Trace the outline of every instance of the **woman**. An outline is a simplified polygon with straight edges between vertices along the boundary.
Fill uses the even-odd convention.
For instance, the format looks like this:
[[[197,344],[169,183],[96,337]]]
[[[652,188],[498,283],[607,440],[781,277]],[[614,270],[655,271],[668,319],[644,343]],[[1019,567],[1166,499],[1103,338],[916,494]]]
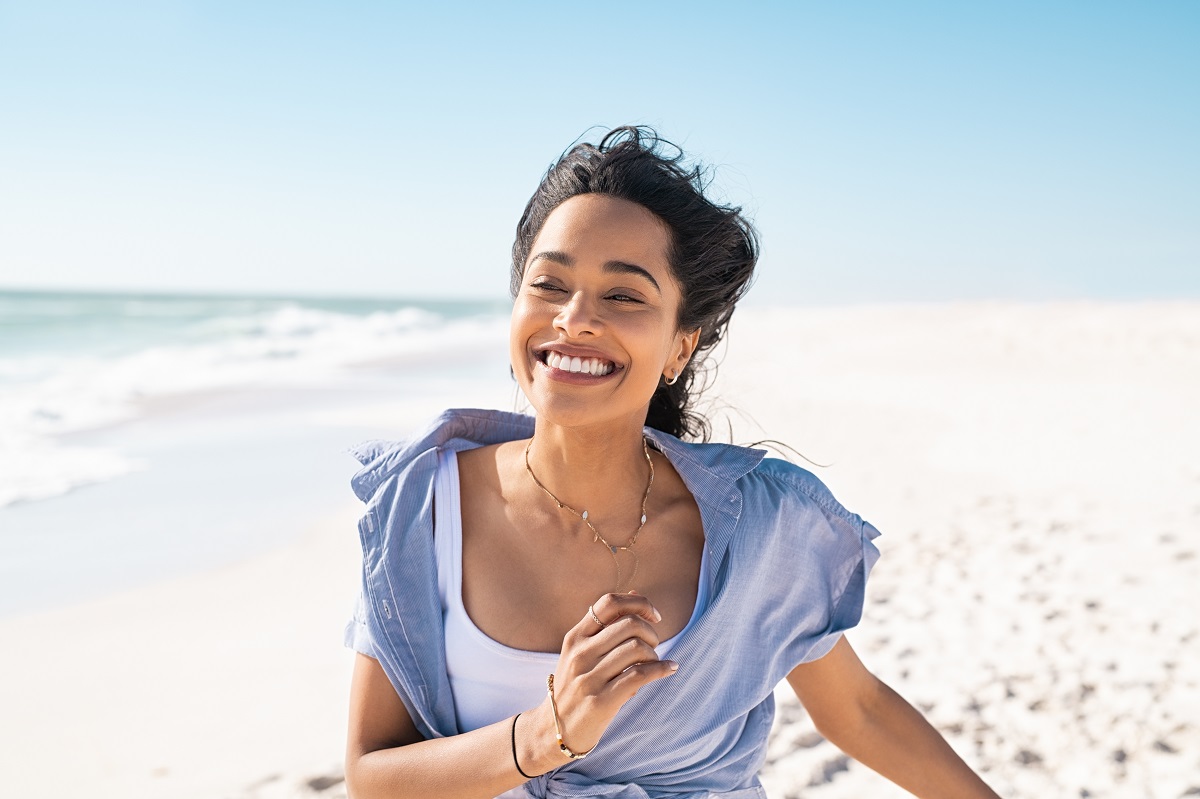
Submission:
[[[372,443],[357,452],[364,465],[353,486],[368,508],[360,527],[364,549],[364,596],[347,640],[359,653],[353,678],[346,774],[351,797],[762,797],[757,777],[773,715],[772,689],[787,678],[823,735],[850,754],[921,797],[995,796],[912,707],[867,671],[841,634],[860,618],[866,575],[877,557],[874,528],[843,508],[811,473],[752,449],[680,441],[707,435],[707,423],[690,409],[696,365],[719,340],[757,261],[756,235],[738,211],[704,199],[698,170],[688,171],[645,129],[620,128],[595,145],[577,145],[548,170],[519,223],[513,255],[510,355],[514,375],[536,416],[454,410],[408,444]]]

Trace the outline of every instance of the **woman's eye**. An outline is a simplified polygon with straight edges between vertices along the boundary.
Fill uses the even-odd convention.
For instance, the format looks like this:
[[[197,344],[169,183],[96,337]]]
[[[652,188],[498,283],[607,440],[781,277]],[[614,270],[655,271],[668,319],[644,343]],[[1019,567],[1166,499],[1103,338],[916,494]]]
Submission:
[[[544,282],[537,282],[530,284],[531,288],[547,291],[562,291],[563,289],[551,283],[542,281]]]
[[[626,303],[642,303],[639,299],[629,295],[617,293],[615,294],[609,295],[609,299],[619,302]]]

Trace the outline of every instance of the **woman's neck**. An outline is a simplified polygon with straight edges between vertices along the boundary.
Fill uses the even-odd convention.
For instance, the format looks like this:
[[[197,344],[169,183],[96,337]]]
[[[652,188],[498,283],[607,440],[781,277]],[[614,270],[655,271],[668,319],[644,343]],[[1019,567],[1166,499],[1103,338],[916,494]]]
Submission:
[[[587,509],[590,521],[603,532],[606,527],[613,532],[613,542],[621,541],[637,527],[650,472],[647,462],[641,425],[629,425],[624,429],[562,428],[539,420],[528,453],[528,465],[537,481],[559,501],[581,513]],[[539,495],[543,492],[530,481]]]

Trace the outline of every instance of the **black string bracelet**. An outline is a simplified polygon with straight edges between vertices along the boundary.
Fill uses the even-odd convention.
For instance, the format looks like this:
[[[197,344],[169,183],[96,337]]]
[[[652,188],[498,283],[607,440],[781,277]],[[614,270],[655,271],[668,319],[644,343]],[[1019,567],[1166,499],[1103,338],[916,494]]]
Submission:
[[[527,780],[534,779],[534,776],[524,772],[519,763],[517,755],[515,731],[517,720],[522,713],[518,713],[513,720],[511,731],[512,755],[514,764],[519,774]]]

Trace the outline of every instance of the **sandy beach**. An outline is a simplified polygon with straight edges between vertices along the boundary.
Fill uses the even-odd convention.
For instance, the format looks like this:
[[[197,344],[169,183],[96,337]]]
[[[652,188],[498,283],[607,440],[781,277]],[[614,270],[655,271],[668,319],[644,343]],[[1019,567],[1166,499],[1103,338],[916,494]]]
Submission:
[[[1005,797],[1178,797],[1200,794],[1200,463],[1200,303],[1136,304],[961,304],[738,311],[712,395],[715,440],[781,440],[804,456],[841,501],[884,532],[863,620],[849,638],[868,667],[925,713],[964,758]],[[27,797],[222,797],[248,799],[345,795],[341,766],[351,654],[340,640],[358,585],[357,505],[347,485],[355,463],[346,455],[344,500],[312,515],[286,543],[230,563],[133,586],[95,599],[0,617],[0,795]],[[761,777],[772,799],[908,796],[819,738],[795,699],[780,690],[776,728]],[[514,407],[502,363],[487,380],[448,381],[415,397],[375,394],[321,416],[322,425],[401,436],[446,406]]]

